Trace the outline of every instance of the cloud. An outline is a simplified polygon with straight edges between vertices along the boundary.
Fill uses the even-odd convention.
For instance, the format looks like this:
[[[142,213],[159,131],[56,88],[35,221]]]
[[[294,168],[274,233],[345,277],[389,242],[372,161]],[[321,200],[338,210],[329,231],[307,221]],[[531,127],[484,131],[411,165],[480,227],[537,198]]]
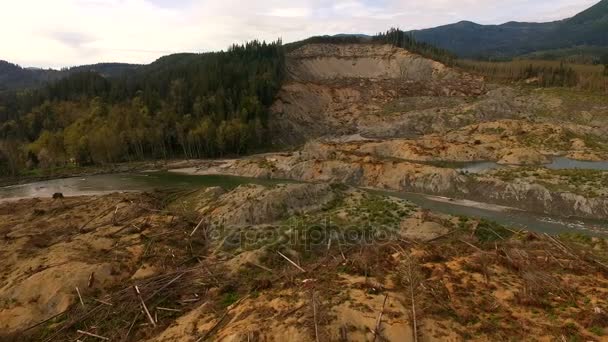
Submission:
[[[294,0],[287,2],[282,0],[111,0],[0,0],[0,39],[2,46],[0,57],[26,66],[59,67],[110,61],[148,63],[168,53],[181,52],[200,52],[224,49],[231,44],[254,39],[274,40],[280,37],[286,42],[303,39],[313,35],[347,33],[376,33],[394,26],[406,29],[431,27],[461,20],[470,20],[482,23],[500,23],[512,20],[545,21],[568,17],[593,4],[598,0]]]
[[[79,48],[88,43],[91,43],[95,41],[94,36],[78,32],[56,31],[58,32],[49,32],[48,35],[50,38],[56,40],[61,43],[69,47],[75,48]]]
[[[312,13],[311,9],[307,8],[276,8],[271,10],[271,11],[267,13],[269,16],[284,17],[291,18],[295,18],[310,17]]]

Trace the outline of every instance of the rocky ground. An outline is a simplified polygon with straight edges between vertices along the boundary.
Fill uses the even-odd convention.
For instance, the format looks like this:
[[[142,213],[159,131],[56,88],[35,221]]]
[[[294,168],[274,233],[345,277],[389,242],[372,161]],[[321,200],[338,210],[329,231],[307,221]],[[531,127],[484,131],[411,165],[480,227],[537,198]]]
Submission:
[[[576,235],[553,237],[508,229],[489,222],[431,213],[401,199],[376,195],[341,185],[311,184],[291,184],[266,187],[256,185],[242,186],[230,191],[214,187],[180,193],[123,194],[55,200],[50,199],[24,200],[0,205],[2,287],[0,313],[3,339],[47,341],[92,338],[90,334],[114,340],[149,341],[343,340],[356,341],[383,340],[475,340],[534,339],[600,340],[608,327],[608,241]]]

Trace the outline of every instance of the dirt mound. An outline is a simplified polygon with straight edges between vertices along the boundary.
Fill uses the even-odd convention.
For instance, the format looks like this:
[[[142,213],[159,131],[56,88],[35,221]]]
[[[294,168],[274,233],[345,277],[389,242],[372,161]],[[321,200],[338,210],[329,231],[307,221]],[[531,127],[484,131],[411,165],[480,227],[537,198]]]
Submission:
[[[330,185],[326,184],[311,185],[307,184],[291,184],[289,185],[279,185],[270,189],[259,185],[245,185],[214,199],[212,208],[207,206],[199,210],[212,221],[216,224],[233,227],[270,223],[295,214],[319,209],[336,198]]]

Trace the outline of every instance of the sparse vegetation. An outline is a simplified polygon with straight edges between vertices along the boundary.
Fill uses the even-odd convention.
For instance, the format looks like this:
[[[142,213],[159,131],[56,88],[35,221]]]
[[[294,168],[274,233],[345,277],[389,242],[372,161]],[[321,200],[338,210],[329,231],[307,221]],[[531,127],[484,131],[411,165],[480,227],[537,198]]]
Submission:
[[[153,317],[158,317],[157,327],[149,326],[150,319],[140,312],[141,305],[131,286],[117,279],[112,286],[96,289],[82,289],[85,308],[76,300],[66,313],[30,332],[32,339],[77,337],[79,329],[110,338],[121,338],[128,333],[134,339],[172,333],[171,325],[189,323],[188,313],[195,312],[196,321],[213,322],[202,328],[180,329],[174,337],[215,335],[224,336],[239,327],[220,320],[226,314],[260,326],[259,336],[276,333],[269,322],[285,321],[285,315],[294,315],[306,324],[292,327],[305,334],[315,321],[302,307],[308,306],[311,289],[318,297],[317,323],[321,334],[329,334],[340,317],[324,315],[345,305],[353,317],[377,315],[384,298],[389,295],[380,335],[384,336],[396,325],[386,324],[406,315],[420,337],[428,336],[431,330],[471,339],[522,338],[531,334],[582,336],[602,336],[603,319],[590,305],[604,309],[608,303],[589,287],[590,281],[598,286],[608,281],[602,275],[606,241],[573,235],[554,238],[532,233],[512,231],[492,222],[465,217],[455,218],[422,210],[405,201],[335,185],[329,188],[342,194],[326,204],[272,224],[253,225],[240,232],[281,230],[273,242],[256,233],[262,240],[226,248],[235,229],[225,230],[230,235],[208,238],[205,227],[195,236],[190,235],[199,218],[183,218],[178,204],[192,193],[156,193],[154,198],[133,194],[122,203],[114,219],[114,197],[101,197],[97,206],[91,206],[81,219],[99,216],[98,220],[84,226],[80,239],[112,229],[112,237],[142,249],[141,259],[132,266],[129,254],[86,254],[89,261],[113,259],[116,266],[114,277],[132,273],[142,263],[159,267],[152,275],[135,280]],[[400,237],[399,231],[425,222],[433,222],[451,228],[450,233],[430,242],[409,241]],[[30,202],[8,209],[0,204],[0,232],[13,227],[13,221],[22,210],[31,210]],[[338,233],[374,234],[381,225],[393,233],[389,239],[345,240]],[[46,210],[40,214],[31,216],[22,224],[35,226],[38,220],[46,219],[55,228],[64,227],[54,211]],[[50,249],[34,245],[18,257],[27,259]],[[369,333],[364,323],[354,323],[347,332],[351,336]],[[66,199],[65,214],[78,209],[80,199]],[[66,243],[68,235],[57,235],[49,244]],[[524,315],[530,323],[524,328],[514,314]],[[16,304],[6,299],[1,306],[10,311]],[[328,227],[337,235],[317,235]],[[292,260],[302,271],[279,255],[278,250]],[[239,203],[230,202],[232,212],[240,210]],[[304,234],[300,240],[292,239],[297,230]],[[45,305],[41,302],[30,301],[19,305]],[[593,252],[581,249],[588,244],[595,246]],[[51,202],[49,198],[36,205],[41,208]],[[95,302],[93,298],[115,304],[110,306]],[[131,206],[143,207],[138,210],[126,210]],[[564,328],[563,321],[574,324]],[[163,225],[172,221],[170,230]]]
[[[491,175],[506,182],[522,181],[541,184],[552,191],[559,192],[572,192],[590,198],[608,195],[608,172],[600,170],[570,169],[551,169],[532,167],[520,167],[518,168],[507,168],[490,171]]]
[[[474,232],[476,237],[480,242],[487,243],[492,243],[497,241],[506,239],[512,236],[512,231],[508,230],[499,224],[490,221],[484,220],[480,220]]]

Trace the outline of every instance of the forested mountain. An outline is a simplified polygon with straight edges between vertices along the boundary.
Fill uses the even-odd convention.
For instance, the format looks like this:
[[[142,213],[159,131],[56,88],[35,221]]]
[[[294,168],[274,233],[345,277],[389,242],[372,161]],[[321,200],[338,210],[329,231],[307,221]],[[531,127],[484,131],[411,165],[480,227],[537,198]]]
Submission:
[[[19,66],[0,59],[0,91],[11,89],[27,87],[45,82],[50,80],[50,74],[53,71],[40,69],[38,70],[31,70],[22,68]]]
[[[74,73],[86,71],[92,71],[97,72],[107,77],[115,77],[123,75],[136,69],[138,65],[119,63],[102,63],[91,65],[87,65],[59,70],[50,69],[28,68],[24,68],[6,61],[0,60],[0,91],[38,87],[50,82],[55,81],[68,76]]]
[[[595,54],[608,52],[608,0],[602,0],[601,2],[571,18],[560,21],[545,23],[510,22],[500,25],[480,25],[472,22],[464,21],[454,24],[410,32],[418,40],[423,41],[454,52],[460,57],[471,58],[507,58],[542,51],[548,52],[559,49],[571,49],[577,47],[572,53],[591,53]],[[603,48],[598,51],[597,47]]]
[[[183,54],[164,57],[153,63],[116,78],[108,78],[96,72],[82,71],[72,73],[67,77],[38,89],[0,94],[0,172],[13,173],[24,167],[48,167],[65,165],[69,163],[85,164],[115,162],[152,158],[217,156],[226,153],[240,154],[255,146],[260,146],[268,122],[268,109],[281,85],[284,69],[284,52],[280,41],[269,44],[255,41],[242,46],[235,45],[225,52],[198,54]]]

